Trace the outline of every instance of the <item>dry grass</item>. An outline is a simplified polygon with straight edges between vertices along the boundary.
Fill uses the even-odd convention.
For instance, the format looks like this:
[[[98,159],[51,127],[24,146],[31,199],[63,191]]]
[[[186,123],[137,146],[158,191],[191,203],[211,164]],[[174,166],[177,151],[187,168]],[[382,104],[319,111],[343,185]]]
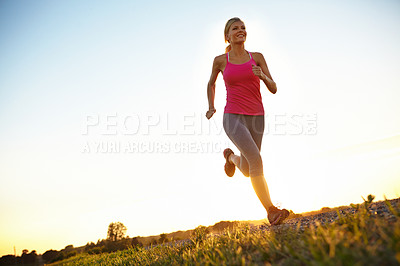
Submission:
[[[288,265],[400,265],[400,209],[389,206],[392,219],[388,219],[370,212],[368,208],[372,201],[369,197],[364,204],[351,206],[358,210],[354,213],[341,214],[338,210],[339,219],[333,223],[315,226],[302,230],[290,227],[277,227],[273,230],[266,231],[260,230],[252,230],[250,226],[241,224],[232,230],[218,236],[208,236],[206,230],[201,227],[197,228],[191,240],[181,244],[171,245],[161,245],[149,248],[134,248],[109,254],[89,255],[85,253],[53,265],[263,265],[267,264]]]

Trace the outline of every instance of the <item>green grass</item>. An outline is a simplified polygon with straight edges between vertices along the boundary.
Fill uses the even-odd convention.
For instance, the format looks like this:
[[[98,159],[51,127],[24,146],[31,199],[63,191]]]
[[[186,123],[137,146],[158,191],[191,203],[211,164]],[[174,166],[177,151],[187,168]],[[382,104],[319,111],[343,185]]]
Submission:
[[[270,263],[276,265],[400,265],[400,211],[390,206],[390,210],[393,215],[392,219],[386,219],[368,211],[368,206],[372,200],[367,200],[364,204],[351,206],[359,211],[354,214],[339,214],[339,219],[333,223],[324,225],[318,224],[304,230],[282,226],[269,231],[253,230],[247,225],[242,224],[231,231],[219,236],[208,236],[204,227],[197,228],[190,242],[177,246],[163,245],[145,248],[133,248],[112,253],[94,255],[82,254],[51,265],[198,265],[264,265]]]

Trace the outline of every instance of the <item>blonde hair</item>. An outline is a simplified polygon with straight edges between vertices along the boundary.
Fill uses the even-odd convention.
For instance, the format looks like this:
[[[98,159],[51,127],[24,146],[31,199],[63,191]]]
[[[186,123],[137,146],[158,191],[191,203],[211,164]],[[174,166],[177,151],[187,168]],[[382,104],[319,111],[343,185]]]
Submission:
[[[229,42],[227,38],[227,35],[232,24],[239,21],[242,22],[243,22],[240,18],[236,17],[229,19],[226,24],[225,26],[224,33],[225,43],[228,42]],[[227,53],[231,50],[231,46],[230,44],[225,48],[225,52]]]

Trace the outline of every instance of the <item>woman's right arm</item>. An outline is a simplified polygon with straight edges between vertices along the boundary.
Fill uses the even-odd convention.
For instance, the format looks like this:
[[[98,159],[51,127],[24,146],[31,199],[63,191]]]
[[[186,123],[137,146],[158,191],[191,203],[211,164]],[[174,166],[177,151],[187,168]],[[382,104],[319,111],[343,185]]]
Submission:
[[[214,60],[212,68],[212,72],[207,87],[207,93],[209,108],[206,114],[207,119],[210,119],[216,111],[215,107],[214,106],[215,90],[215,86],[216,80],[218,75],[221,70],[221,57],[217,56]]]

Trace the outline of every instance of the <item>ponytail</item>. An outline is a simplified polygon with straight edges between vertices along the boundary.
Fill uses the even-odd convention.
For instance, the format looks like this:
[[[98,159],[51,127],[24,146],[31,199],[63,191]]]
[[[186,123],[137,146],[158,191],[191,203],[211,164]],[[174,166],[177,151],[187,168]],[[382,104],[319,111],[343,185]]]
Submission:
[[[225,52],[228,53],[231,49],[231,45],[230,44],[225,48]]]

